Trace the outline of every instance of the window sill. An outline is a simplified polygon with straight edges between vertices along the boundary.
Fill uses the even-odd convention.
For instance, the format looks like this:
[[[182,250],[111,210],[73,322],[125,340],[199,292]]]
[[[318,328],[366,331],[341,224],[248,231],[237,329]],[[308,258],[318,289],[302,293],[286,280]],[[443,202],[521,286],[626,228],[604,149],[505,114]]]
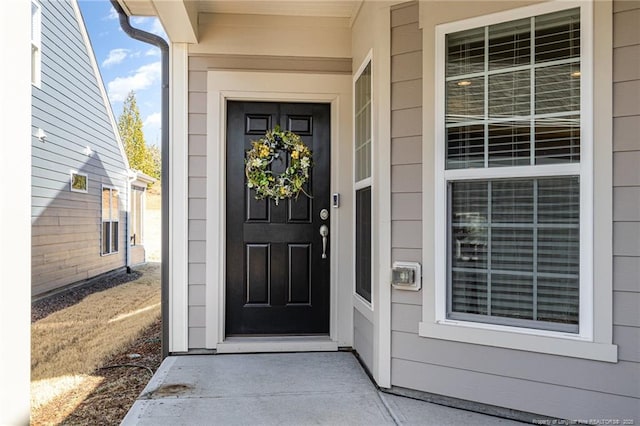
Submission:
[[[547,354],[565,356],[614,363],[618,362],[618,346],[609,343],[593,342],[567,333],[549,332],[528,329],[516,330],[512,327],[492,326],[488,327],[484,324],[456,321],[433,322],[419,322],[419,336],[424,337],[518,350]]]
[[[374,321],[373,308],[372,304],[356,293],[353,293],[353,305],[355,309],[359,312],[369,321],[373,323]]]

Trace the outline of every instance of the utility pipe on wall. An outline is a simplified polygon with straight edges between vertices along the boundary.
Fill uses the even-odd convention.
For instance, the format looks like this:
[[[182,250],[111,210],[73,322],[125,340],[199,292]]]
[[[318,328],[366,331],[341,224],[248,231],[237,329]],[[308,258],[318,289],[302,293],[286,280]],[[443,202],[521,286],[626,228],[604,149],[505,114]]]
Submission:
[[[161,155],[162,159],[161,166],[161,182],[162,188],[161,195],[162,199],[161,206],[161,233],[162,237],[161,266],[161,303],[162,325],[162,350],[163,358],[169,355],[169,267],[169,181],[169,91],[169,47],[167,42],[157,35],[131,26],[129,18],[117,0],[109,0],[119,16],[119,22],[124,32],[132,38],[158,47],[161,51],[162,64],[161,69],[161,83],[162,87],[161,106]]]

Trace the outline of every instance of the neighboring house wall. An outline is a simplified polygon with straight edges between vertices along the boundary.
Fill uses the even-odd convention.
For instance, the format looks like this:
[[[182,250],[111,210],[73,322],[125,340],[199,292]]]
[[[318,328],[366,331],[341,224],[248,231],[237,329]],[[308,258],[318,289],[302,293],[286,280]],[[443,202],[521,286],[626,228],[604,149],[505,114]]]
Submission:
[[[131,265],[137,265],[145,263],[146,261],[145,251],[144,246],[140,245],[134,245],[136,246],[131,246]]]
[[[83,280],[125,265],[126,241],[126,223],[127,165],[117,141],[109,114],[99,86],[100,82],[85,42],[83,24],[76,19],[77,6],[68,1],[42,1],[42,70],[41,87],[32,87],[32,135],[40,128],[47,135],[43,142],[32,136],[32,294],[37,295],[77,281]],[[101,194],[102,184],[119,189],[119,253],[101,256]],[[70,170],[88,174],[88,193],[70,192]],[[93,153],[89,156],[84,152],[88,146]]]
[[[640,20],[640,4],[636,2],[614,2],[614,140],[614,224],[614,277],[613,343],[619,347],[619,362],[611,363],[468,344],[452,341],[418,337],[418,325],[422,319],[422,294],[394,290],[392,312],[392,385],[472,401],[530,412],[572,419],[609,418],[613,419],[636,418],[640,415],[640,320],[638,308],[640,304],[640,185],[640,147],[637,136],[640,131],[640,35],[637,24]],[[434,132],[421,122],[420,105],[413,92],[421,92],[420,42],[422,35],[417,22],[417,3],[396,7],[392,12],[392,136],[393,260],[420,260],[420,216],[412,215],[420,206],[420,191],[431,200],[433,188],[420,188],[421,173],[431,173],[431,164],[413,164],[420,155],[419,136],[421,131]],[[432,46],[421,46],[425,56],[434,54]],[[421,31],[433,31],[432,27]]]

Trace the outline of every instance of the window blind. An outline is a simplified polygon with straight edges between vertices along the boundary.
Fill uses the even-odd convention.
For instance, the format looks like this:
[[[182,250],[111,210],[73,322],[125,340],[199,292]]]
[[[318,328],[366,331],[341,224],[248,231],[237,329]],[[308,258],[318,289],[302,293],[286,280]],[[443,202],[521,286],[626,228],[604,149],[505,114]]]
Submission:
[[[354,119],[355,133],[355,178],[356,182],[367,178],[371,176],[371,63],[368,63],[355,84],[355,115]]]
[[[446,80],[445,86],[446,96],[445,116],[446,134],[446,169],[570,163],[579,161],[580,157],[580,26],[579,8],[505,23],[453,33],[446,36],[447,63],[445,68]]]
[[[451,318],[483,320],[477,317],[508,318],[504,323],[540,328],[549,328],[566,331],[577,331],[579,300],[578,292],[579,276],[579,178],[563,177],[502,180],[456,181],[449,183],[450,217],[449,243],[451,287],[449,309]]]

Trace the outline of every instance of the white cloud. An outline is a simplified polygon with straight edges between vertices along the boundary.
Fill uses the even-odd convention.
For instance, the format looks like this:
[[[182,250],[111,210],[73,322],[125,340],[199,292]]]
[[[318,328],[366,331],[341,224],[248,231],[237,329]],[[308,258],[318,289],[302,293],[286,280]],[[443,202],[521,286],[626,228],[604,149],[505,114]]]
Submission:
[[[145,120],[144,119],[143,126],[147,127],[148,126],[159,126],[161,122],[161,113],[159,112],[158,112],[150,114]]]
[[[119,19],[119,16],[115,9],[111,5],[109,12],[109,14],[105,17],[102,19],[107,20],[115,20]]]
[[[135,25],[142,25],[147,23],[151,18],[145,17],[136,16],[131,18],[131,23]]]
[[[119,64],[126,58],[130,51],[128,49],[119,48],[113,49],[109,51],[108,57],[103,61],[102,66],[107,67],[111,65]]]
[[[161,112],[151,113],[144,121],[143,124],[143,132],[147,143],[154,144],[158,143],[160,138],[161,120]]]
[[[159,20],[160,19],[154,18],[153,23],[149,31],[166,39],[167,37],[163,27],[162,26]]]
[[[145,52],[145,56],[160,56],[160,51],[158,48],[154,47],[152,47]]]
[[[123,101],[131,90],[138,91],[147,89],[160,79],[161,71],[161,65],[159,61],[143,66],[134,71],[132,75],[125,77],[118,77],[108,83],[108,91],[110,100],[113,102]]]

